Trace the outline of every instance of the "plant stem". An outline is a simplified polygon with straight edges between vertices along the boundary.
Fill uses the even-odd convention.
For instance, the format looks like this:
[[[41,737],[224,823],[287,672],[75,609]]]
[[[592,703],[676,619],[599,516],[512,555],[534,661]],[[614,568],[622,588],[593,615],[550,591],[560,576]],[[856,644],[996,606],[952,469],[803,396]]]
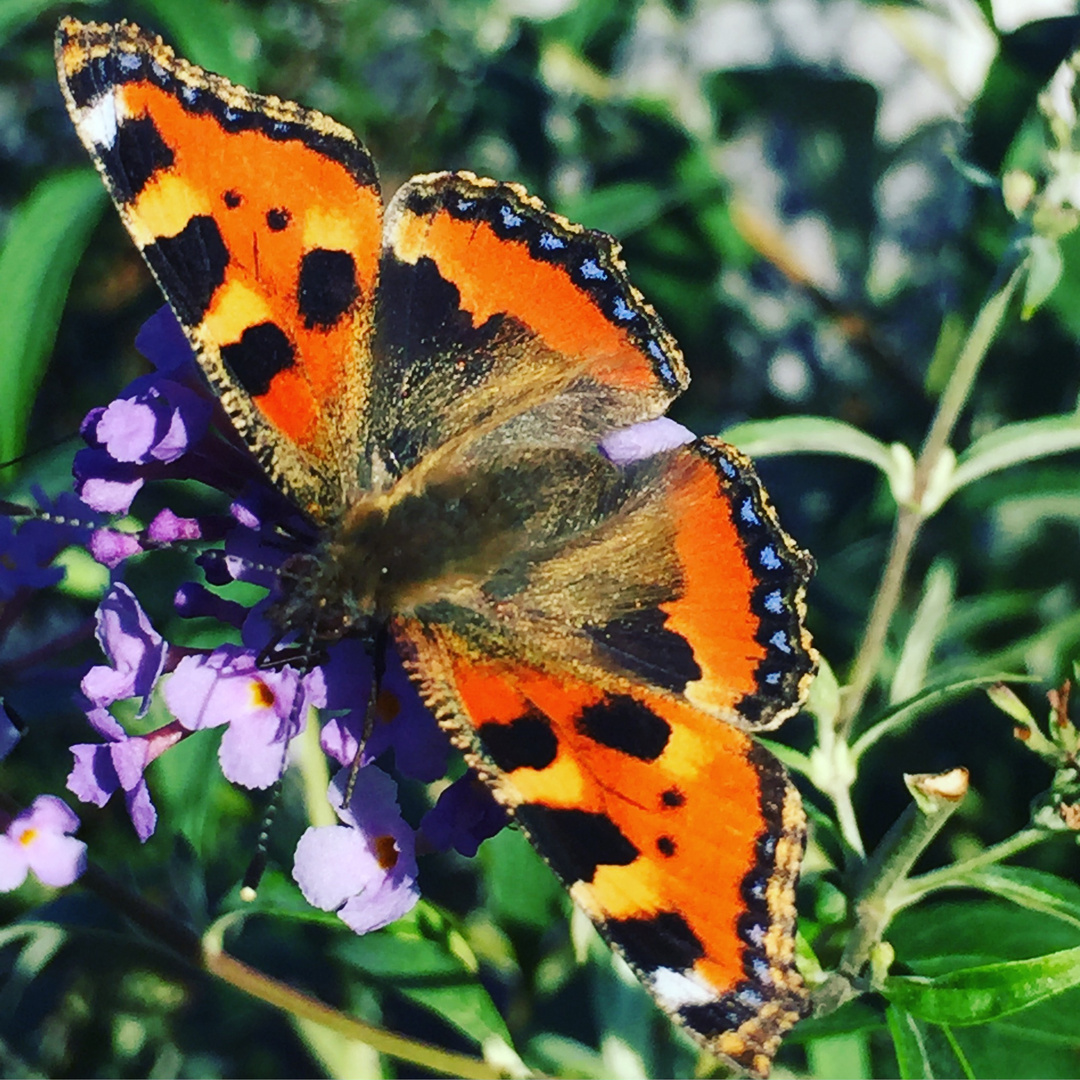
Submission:
[[[225,952],[208,946],[203,951],[203,965],[207,971],[247,994],[289,1014],[315,1022],[337,1033],[362,1042],[376,1050],[429,1071],[467,1080],[497,1080],[507,1074],[478,1059],[399,1036],[350,1017],[295,989],[258,971]]]
[[[850,979],[859,975],[898,908],[896,897],[912,867],[933,839],[959,806],[962,799],[932,799],[932,805],[920,804],[918,800],[909,805],[882,841],[867,865],[863,879],[865,884],[855,902],[856,922],[838,967],[838,974]]]
[[[895,890],[893,896],[895,910],[912,905],[933,892],[952,887],[965,887],[965,875],[983,867],[1001,862],[1026,849],[1044,841],[1058,834],[1042,829],[1029,828],[1021,831],[1009,838],[962,862],[943,867],[909,879]]]
[[[156,940],[193,965],[206,971],[241,991],[290,1015],[296,1015],[367,1044],[376,1050],[428,1071],[469,1080],[497,1080],[507,1073],[473,1056],[450,1052],[429,1044],[400,1036],[352,1018],[236,959],[221,948],[221,919],[202,941],[191,928],[167,912],[130,891],[92,864],[79,881],[114,906]]]
[[[889,552],[847,686],[843,690],[838,726],[841,736],[846,738],[880,666],[888,631],[900,599],[912,551],[924,520],[936,507],[926,508],[924,499],[972,388],[980,366],[1003,321],[1012,298],[1027,272],[1028,264],[1026,258],[1013,271],[1006,282],[984,302],[963,345],[938,404],[934,417],[916,463],[911,500],[898,507]]]

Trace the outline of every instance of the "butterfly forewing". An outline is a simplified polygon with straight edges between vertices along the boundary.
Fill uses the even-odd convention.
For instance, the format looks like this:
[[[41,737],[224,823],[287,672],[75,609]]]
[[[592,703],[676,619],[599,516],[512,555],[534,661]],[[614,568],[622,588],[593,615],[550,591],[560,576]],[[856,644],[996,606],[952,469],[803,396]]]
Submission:
[[[357,463],[364,440],[371,328],[383,210],[373,163],[351,132],[321,114],[278,99],[259,96],[177,58],[171,49],[131,24],[84,24],[65,18],[57,36],[58,70],[74,124],[98,167],[128,229],[156,277],[234,423],[275,482],[314,518],[332,518],[357,485]]]

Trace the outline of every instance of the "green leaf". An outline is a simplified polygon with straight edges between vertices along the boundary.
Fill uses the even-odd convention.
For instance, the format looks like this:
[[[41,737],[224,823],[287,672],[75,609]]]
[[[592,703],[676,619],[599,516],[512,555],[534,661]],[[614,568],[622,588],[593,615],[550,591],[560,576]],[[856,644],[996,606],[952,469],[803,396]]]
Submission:
[[[4,298],[4,316],[0,323],[0,459],[6,462],[22,454],[30,411],[54,343],[59,321],[74,273],[108,197],[95,170],[89,168],[50,175],[15,210],[0,248],[0,291]]]
[[[942,500],[949,498],[959,490],[978,479],[1016,464],[1074,450],[1080,449],[1080,414],[1070,414],[1008,424],[977,440],[960,455]]]
[[[828,1077],[838,1080],[857,1080],[872,1075],[870,1060],[868,1032],[860,1031],[818,1038],[807,1043],[806,1048],[811,1076]]]
[[[930,1053],[925,1033],[919,1021],[908,1013],[894,1006],[890,1006],[885,1013],[890,1035],[892,1039],[897,1058],[901,1080],[931,1080],[938,1075],[931,1064]]]
[[[1052,237],[1033,235],[1027,241],[1029,256],[1027,277],[1025,281],[1022,302],[1022,318],[1029,319],[1048,298],[1052,294],[1062,277],[1064,265],[1063,257],[1057,242]]]
[[[950,563],[940,558],[932,564],[925,581],[922,595],[911,626],[906,636],[890,687],[890,703],[894,704],[912,697],[922,689],[935,645],[940,637],[951,607],[955,588],[954,572]]]
[[[149,20],[184,57],[208,70],[253,89],[257,81],[258,40],[251,29],[252,17],[238,3],[202,2],[177,3],[173,0],[142,0],[141,6],[152,14]]]
[[[571,220],[583,222],[590,227],[600,229],[620,237],[625,237],[646,227],[662,216],[669,204],[670,199],[653,184],[642,182],[628,182],[595,189],[579,197],[564,202],[563,211]]]
[[[770,420],[742,423],[725,430],[720,436],[753,458],[800,453],[839,455],[865,461],[875,466],[886,476],[898,502],[909,497],[910,471],[902,455],[907,451],[901,447],[902,454],[847,423],[829,418],[812,416],[790,416]]]
[[[467,964],[442,928],[425,925],[426,920],[419,918],[401,920],[386,930],[361,936],[352,936],[337,943],[335,951],[345,963],[415,1003],[435,1013],[468,1038],[483,1046],[492,1039],[511,1047],[509,1031],[487,992],[479,981],[474,967]],[[423,934],[440,934],[440,940]]]
[[[857,762],[873,745],[885,736],[897,734],[917,720],[938,708],[972,691],[1000,682],[1034,682],[1035,677],[1001,672],[942,683],[929,687],[905,701],[899,703],[879,714],[867,729],[852,743],[851,752],[853,760]]]
[[[1022,1010],[1080,985],[1080,946],[1031,959],[988,964],[954,971],[935,978],[915,976],[890,976],[884,982],[883,993],[890,1002],[920,1018],[934,1023],[964,1026],[986,1023]]]
[[[553,873],[518,829],[506,828],[482,845],[479,851],[479,858],[484,868],[488,910],[496,921],[503,924],[525,924],[546,929],[564,908],[566,894]]]
[[[1051,916],[1080,929],[1080,886],[1052,874],[1032,868],[996,865],[973,870],[956,878],[956,887],[973,888],[1002,897],[1030,910]]]
[[[930,1080],[963,1076],[974,1079],[974,1074],[962,1050],[947,1028],[931,1026],[891,1004],[886,1011],[886,1019],[896,1054],[901,1080]]]

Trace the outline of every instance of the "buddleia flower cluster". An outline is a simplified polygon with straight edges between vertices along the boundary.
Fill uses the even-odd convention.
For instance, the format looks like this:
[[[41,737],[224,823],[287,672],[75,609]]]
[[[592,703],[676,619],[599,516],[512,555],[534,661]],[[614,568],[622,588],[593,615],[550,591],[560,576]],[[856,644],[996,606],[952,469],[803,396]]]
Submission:
[[[104,659],[83,672],[75,697],[88,722],[86,740],[72,746],[68,791],[81,802],[97,807],[122,798],[140,841],[150,841],[159,822],[146,770],[177,744],[210,728],[222,728],[218,760],[224,777],[243,788],[265,791],[279,782],[289,763],[289,745],[322,715],[321,747],[338,769],[327,792],[340,823],[309,828],[299,840],[292,875],[309,903],[339,915],[357,933],[378,929],[408,912],[418,900],[416,851],[455,850],[468,857],[506,822],[504,812],[469,771],[442,790],[434,806],[414,826],[401,815],[396,781],[383,767],[392,749],[395,774],[430,784],[447,773],[450,744],[418,697],[392,651],[372,704],[373,661],[363,641],[344,639],[312,655],[295,655],[265,614],[279,596],[282,567],[291,556],[314,549],[319,534],[266,479],[207,386],[179,325],[166,307],[145,323],[135,344],[156,370],[133,381],[114,401],[89,413],[80,430],[86,446],[74,456],[75,493],[52,503],[38,495],[40,509],[31,517],[0,517],[0,604],[8,607],[61,580],[56,555],[73,543],[82,545],[110,571],[110,583],[96,611],[95,634]],[[16,888],[31,871],[47,886],[70,885],[86,866],[86,846],[72,835],[80,822],[71,807],[54,795],[40,795],[28,809],[12,815],[0,840],[0,891]],[[173,603],[179,616],[215,620],[241,642],[202,649],[172,645],[158,632],[124,577],[133,560],[181,543],[196,546],[204,581],[188,581],[177,590]],[[228,496],[228,512],[189,518],[163,508],[141,532],[116,527],[144,487],[164,479],[198,481]],[[173,719],[154,731],[133,733],[117,719],[117,712],[143,719],[158,694]],[[236,580],[264,587],[265,598],[249,608],[213,590]],[[0,709],[0,752],[17,742],[16,727]]]

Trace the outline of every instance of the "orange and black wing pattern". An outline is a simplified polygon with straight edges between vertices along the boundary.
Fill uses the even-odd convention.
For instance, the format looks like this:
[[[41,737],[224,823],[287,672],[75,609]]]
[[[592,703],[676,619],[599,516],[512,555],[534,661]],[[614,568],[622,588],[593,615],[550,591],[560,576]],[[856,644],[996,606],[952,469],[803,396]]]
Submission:
[[[517,454],[537,446],[594,447],[608,431],[660,416],[689,381],[680,351],[662,321],[628,281],[615,239],[584,228],[552,213],[519,185],[479,178],[469,173],[442,173],[413,178],[398,191],[387,210],[380,275],[370,453],[384,462],[390,476],[399,476],[420,465],[431,472],[447,457],[468,468],[511,445]]]
[[[436,714],[604,936],[632,966],[660,1005],[712,1050],[763,1076],[782,1036],[806,1011],[805,990],[794,965],[795,888],[806,834],[801,802],[779,763],[746,734],[674,699],[613,677],[600,684],[556,670],[542,670],[510,655],[494,659],[451,626],[402,622],[398,627],[406,663]]]
[[[356,487],[370,370],[370,343],[382,226],[382,204],[373,162],[352,133],[326,116],[279,99],[257,95],[178,58],[169,47],[130,24],[88,24],[64,18],[57,36],[57,60],[62,86],[76,128],[99,169],[127,227],[162,288],[239,433],[247,441],[272,479],[315,519],[337,513]]]
[[[577,471],[573,502],[589,510],[544,549],[515,555],[477,587],[459,581],[452,600],[419,605],[393,624],[398,647],[425,700],[611,944],[629,961],[660,1004],[710,1048],[756,1074],[764,1074],[784,1032],[806,1011],[805,990],[794,965],[795,889],[806,830],[799,797],[778,761],[740,728],[776,724],[804,701],[816,658],[801,619],[811,560],[782,532],[747,459],[719,440],[707,439],[633,463]],[[540,535],[544,529],[526,520],[525,534]],[[553,465],[529,482],[541,488]],[[535,493],[537,507],[560,497]]]

